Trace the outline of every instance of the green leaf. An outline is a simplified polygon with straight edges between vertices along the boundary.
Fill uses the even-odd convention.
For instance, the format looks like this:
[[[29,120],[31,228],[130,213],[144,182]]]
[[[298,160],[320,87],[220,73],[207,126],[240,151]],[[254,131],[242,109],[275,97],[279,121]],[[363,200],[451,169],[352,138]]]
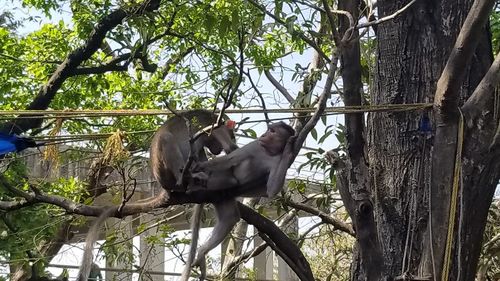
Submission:
[[[310,133],[312,134],[310,135],[314,138],[313,139],[317,140],[317,132],[315,128],[313,128]]]

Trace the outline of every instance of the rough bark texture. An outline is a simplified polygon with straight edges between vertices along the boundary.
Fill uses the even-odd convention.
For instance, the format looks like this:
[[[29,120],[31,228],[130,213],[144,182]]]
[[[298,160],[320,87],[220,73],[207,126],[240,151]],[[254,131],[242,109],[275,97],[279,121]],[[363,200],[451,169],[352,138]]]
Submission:
[[[341,175],[343,183],[340,187],[341,196],[353,222],[358,246],[357,250],[359,261],[354,261],[351,270],[353,279],[364,280],[379,280],[384,269],[379,240],[377,234],[377,227],[374,218],[374,207],[371,194],[372,193],[367,158],[365,151],[365,132],[364,115],[360,113],[345,114],[348,162],[347,167]],[[347,42],[342,42],[339,49],[341,59],[344,102],[346,106],[362,106],[362,89],[360,55],[360,47],[358,39]],[[355,20],[359,15],[360,0],[349,0],[347,1],[339,1],[339,9],[349,12]],[[347,17],[343,16],[339,21],[339,35],[346,38],[345,34],[352,28]],[[355,29],[351,37],[356,39],[359,35],[358,31]]]
[[[428,196],[431,186],[431,157],[444,157],[455,158],[455,148],[448,151],[433,151],[433,143],[456,138],[456,128],[439,129],[440,134],[431,139],[418,132],[419,124],[424,112],[407,112],[403,113],[371,113],[368,118],[368,145],[370,169],[373,191],[375,218],[383,254],[383,260],[388,279],[406,276],[428,277],[432,272],[432,258],[421,254],[429,251],[428,214]],[[402,16],[379,25],[377,31],[377,58],[371,97],[371,104],[391,104],[432,102],[437,84],[473,0],[444,1],[418,1]],[[461,249],[463,258],[461,265],[463,274],[457,279],[457,263],[455,259],[450,280],[473,280],[488,208],[499,176],[499,164],[493,160],[498,151],[487,152],[487,142],[491,142],[495,128],[492,112],[493,103],[489,103],[490,108],[485,108],[481,127],[471,125],[466,129],[463,160],[464,214]],[[491,48],[487,30],[482,28],[475,53],[466,70],[466,76],[460,90],[458,104],[462,105],[472,93],[491,64]],[[444,247],[447,229],[447,223],[432,224],[432,232],[434,252],[439,252],[436,247]],[[379,18],[391,14],[407,4],[395,1],[378,1]],[[432,202],[432,212],[448,216],[449,201]],[[439,161],[434,160],[433,165],[442,169],[442,174],[451,179],[453,175],[453,166],[447,165],[439,166]],[[432,189],[449,194],[451,187],[435,185]],[[436,268],[441,269],[440,257],[434,257]],[[437,123],[429,112],[434,130]]]

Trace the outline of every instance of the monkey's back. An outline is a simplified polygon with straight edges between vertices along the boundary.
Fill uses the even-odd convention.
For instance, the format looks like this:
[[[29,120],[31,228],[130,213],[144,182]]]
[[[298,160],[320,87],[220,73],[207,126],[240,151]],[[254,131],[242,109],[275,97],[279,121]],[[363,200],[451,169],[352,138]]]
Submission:
[[[212,124],[217,120],[217,116],[209,111],[201,109],[192,110],[170,118],[157,130],[151,141],[150,154],[151,166],[153,175],[164,189],[171,190],[175,188],[176,179],[175,174],[171,169],[175,167],[183,166],[189,155],[190,150],[189,141],[190,137],[201,129]],[[191,131],[189,133],[185,118],[191,123]],[[182,162],[180,163],[168,163],[174,161]]]
[[[195,109],[179,114],[181,116],[174,116],[168,119],[162,126],[168,131],[178,133],[185,133],[187,134],[179,137],[186,137],[184,140],[189,141],[187,133],[188,129],[184,118],[190,121],[191,127],[191,134],[195,134],[199,130],[216,122],[217,116],[210,111],[202,109]]]

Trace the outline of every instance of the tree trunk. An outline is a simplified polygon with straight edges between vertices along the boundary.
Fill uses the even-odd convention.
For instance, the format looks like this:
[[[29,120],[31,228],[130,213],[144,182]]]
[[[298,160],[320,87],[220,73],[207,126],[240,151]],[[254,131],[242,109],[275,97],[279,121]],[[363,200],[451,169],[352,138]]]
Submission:
[[[419,122],[429,116],[435,132],[435,122],[433,113],[427,110],[404,112],[372,113],[368,115],[367,147],[368,153],[369,179],[362,182],[370,195],[368,202],[372,202],[376,233],[370,233],[380,244],[383,276],[376,278],[382,280],[392,280],[412,276],[439,281],[443,257],[433,257],[425,253],[438,252],[436,248],[445,247],[448,224],[433,224],[429,230],[429,194],[431,190],[448,194],[452,186],[431,186],[431,169],[436,163],[431,157],[455,157],[454,151],[445,155],[433,149],[433,144],[439,136],[434,136],[419,131]],[[473,0],[417,1],[402,15],[377,26],[376,64],[371,87],[371,104],[405,104],[433,102],[436,86]],[[482,126],[472,120],[467,123],[462,163],[463,206],[458,206],[458,210],[462,209],[461,234],[454,233],[454,242],[460,241],[461,260],[459,264],[456,243],[452,257],[450,280],[474,280],[487,213],[499,175],[498,149],[488,152],[488,146],[493,138],[496,122],[493,117],[493,101],[479,115]],[[488,29],[482,28],[479,43],[460,90],[459,106],[462,106],[481,80],[492,62],[491,45]],[[347,179],[349,195],[342,195],[356,227],[358,243],[353,268],[352,280],[365,280],[361,272],[367,272],[366,261],[362,254],[374,245],[362,243],[360,229],[367,232],[366,226],[357,226],[352,210],[353,180]],[[378,12],[379,18],[392,14],[407,4],[400,1],[378,1]],[[450,202],[432,202],[431,213],[448,215]],[[448,177],[453,178],[453,167],[441,167]],[[348,153],[351,170],[359,159]],[[340,1],[339,8],[344,4],[352,1]],[[349,119],[346,115],[347,129]],[[436,272],[435,280],[431,275]]]

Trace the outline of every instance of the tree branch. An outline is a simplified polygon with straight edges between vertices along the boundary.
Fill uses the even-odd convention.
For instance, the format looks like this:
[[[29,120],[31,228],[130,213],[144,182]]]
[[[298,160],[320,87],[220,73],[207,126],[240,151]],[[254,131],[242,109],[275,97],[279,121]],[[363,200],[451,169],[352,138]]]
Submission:
[[[459,91],[462,84],[463,77],[467,69],[467,65],[469,62],[479,41],[480,31],[483,28],[489,17],[489,14],[496,0],[476,0],[471,8],[458,36],[457,40],[439,80],[438,79],[437,87],[434,99],[434,105],[437,110],[446,117],[450,117],[450,115],[458,116],[458,105]]]
[[[255,226],[259,232],[264,233],[266,236],[261,236],[267,243],[270,246],[282,257],[302,281],[315,281],[309,264],[297,245],[286,235],[271,221],[247,206],[238,202],[238,206],[242,219]],[[268,237],[271,239],[273,243],[269,243],[269,239],[265,239]]]
[[[109,216],[120,218],[126,216],[145,212],[153,210],[157,208],[163,208],[172,205],[176,205],[188,203],[217,202],[222,198],[235,197],[239,195],[235,190],[218,190],[209,192],[205,191],[195,191],[190,194],[180,193],[168,193],[163,191],[157,196],[133,203],[127,204],[120,210],[120,206],[114,206],[114,212]],[[298,276],[303,276],[302,280],[313,280],[310,266],[300,250],[273,222],[262,216],[247,206],[238,203],[239,210],[243,219],[271,238],[278,248],[288,257],[295,262],[291,265]],[[34,192],[20,192],[29,203],[48,203],[62,208],[69,213],[95,217],[99,216],[110,208],[109,206],[91,206],[74,202],[61,196],[55,195],[48,195],[40,191]],[[1,184],[9,188],[13,188],[10,184],[4,177],[0,175]]]
[[[0,210],[6,211],[7,212],[20,209],[34,204],[23,199],[22,200],[16,201],[0,201]]]
[[[261,253],[268,247],[267,243],[261,243],[252,250],[244,253],[236,257],[229,262],[225,267],[225,271],[221,275],[225,277],[235,271],[238,266],[244,261],[257,256]]]
[[[470,116],[468,119],[477,117],[477,115],[481,109],[488,108],[488,105],[494,105],[493,98],[494,98],[493,94],[496,88],[500,82],[500,52],[496,55],[495,59],[487,72],[479,84],[476,88],[471,96],[462,107],[462,111]]]
[[[122,55],[115,58],[105,64],[100,66],[88,67],[84,67],[75,69],[71,74],[70,72],[70,76],[84,75],[95,74],[101,74],[112,71],[126,71],[128,67],[128,63],[122,64],[124,65],[119,65],[120,62],[127,60],[131,57],[131,56],[130,52],[126,54]]]
[[[335,52],[333,52],[332,57],[329,61],[329,71],[325,83],[323,91],[318,100],[318,105],[313,115],[298,134],[297,138],[294,143],[293,150],[293,158],[289,160],[290,165],[298,154],[306,139],[308,134],[315,126],[319,120],[324,111],[326,107],[326,103],[330,95],[332,86],[334,81],[337,68],[338,57],[337,57]]]
[[[403,7],[392,14],[374,21],[370,21],[363,23],[358,24],[356,27],[358,29],[364,28],[377,25],[389,20],[396,18],[398,16],[411,7],[417,0],[413,0],[411,1]]]
[[[377,226],[374,213],[374,205],[371,199],[370,192],[371,188],[370,175],[365,153],[366,149],[364,117],[363,113],[349,113],[344,115],[345,121],[347,145],[347,156],[348,160],[337,176],[338,189],[347,211],[352,220],[356,235],[357,246],[359,250],[359,257],[361,261],[361,271],[371,280],[380,280],[384,267],[384,259],[378,237]],[[339,32],[343,34],[342,45],[338,48],[341,58],[342,78],[344,89],[343,99],[346,106],[362,106],[361,56],[360,53],[359,32],[351,18],[341,17],[339,23]],[[357,20],[359,14],[359,0],[339,1],[339,9],[344,10]],[[335,161],[335,157],[328,160]]]
[[[277,90],[282,93],[282,95],[286,98],[288,102],[292,104],[295,100],[286,89],[286,88],[277,81],[272,75],[268,69],[264,70],[264,74]]]
[[[337,219],[330,216],[326,213],[305,204],[297,202],[290,200],[285,200],[285,204],[291,207],[314,215],[319,217],[325,223],[329,224],[333,226],[337,229],[342,231],[352,236],[356,236],[353,229],[352,226],[342,221]]]
[[[336,46],[340,46],[341,42],[341,37],[338,30],[337,31],[337,26],[335,20],[332,10],[330,8],[329,4],[327,0],[322,0],[322,3],[329,22],[332,33],[333,39],[335,43]]]
[[[262,94],[255,83],[254,82],[250,74],[250,70],[247,70],[247,72],[245,72],[245,74],[249,80],[250,83],[252,87],[258,96],[261,102],[261,105],[263,109],[263,113],[267,124],[271,123],[270,122],[270,119],[267,112],[267,107],[264,98]]]
[[[458,143],[459,99],[460,89],[464,77],[481,35],[487,31],[483,28],[488,18],[489,13],[494,4],[495,0],[475,0],[463,24],[441,76],[438,81],[434,101],[435,124],[436,128],[431,159],[432,163],[430,184],[429,205],[431,212],[427,236],[432,228],[432,243],[427,251],[426,255],[435,257],[434,263],[423,264],[423,272],[434,273],[436,278],[441,278],[444,262],[448,229],[450,221],[450,209],[452,200],[452,187],[454,183],[455,168],[462,169],[463,167],[456,167],[455,157],[449,157],[457,154]],[[476,145],[475,149],[480,149]]]

